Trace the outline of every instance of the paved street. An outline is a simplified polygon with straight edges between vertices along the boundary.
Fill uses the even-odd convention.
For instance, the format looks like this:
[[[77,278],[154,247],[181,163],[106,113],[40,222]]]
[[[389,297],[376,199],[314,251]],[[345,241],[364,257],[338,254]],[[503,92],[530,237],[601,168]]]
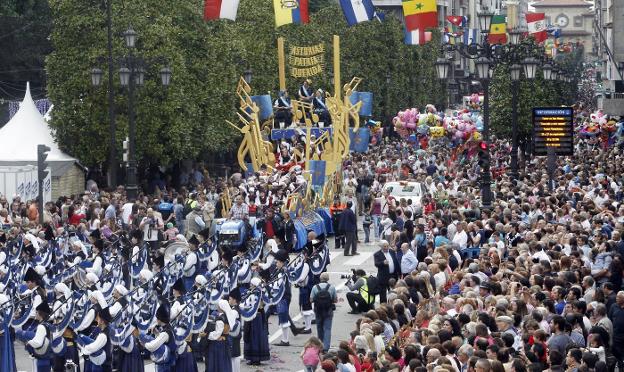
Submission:
[[[336,346],[339,341],[348,339],[350,333],[354,328],[354,323],[357,317],[347,313],[350,309],[345,297],[348,290],[344,285],[347,280],[339,278],[343,274],[350,273],[350,268],[359,267],[364,269],[367,273],[374,272],[374,268],[372,256],[377,247],[375,244],[358,244],[358,251],[362,254],[344,258],[342,249],[338,250],[334,249],[334,240],[332,236],[329,243],[331,248],[331,263],[328,267],[332,284],[337,287],[338,299],[337,309],[334,315],[332,334],[332,346]],[[243,360],[240,371],[297,371],[302,370],[299,355],[303,345],[310,335],[299,335],[295,337],[290,334],[290,347],[283,347],[271,346],[272,360],[259,367],[248,366]],[[33,362],[24,349],[22,343],[16,342],[16,358],[18,371],[33,371]],[[291,313],[298,326],[303,326],[303,321],[298,306],[298,289],[293,287],[291,306]],[[269,327],[270,333],[269,340],[271,344],[279,342],[281,332],[277,325],[277,315],[272,315],[269,320]],[[146,372],[154,371],[154,366],[146,362]],[[313,324],[313,336],[317,330]],[[204,367],[200,364],[199,371],[203,371]],[[361,240],[363,242],[363,234],[360,230]]]

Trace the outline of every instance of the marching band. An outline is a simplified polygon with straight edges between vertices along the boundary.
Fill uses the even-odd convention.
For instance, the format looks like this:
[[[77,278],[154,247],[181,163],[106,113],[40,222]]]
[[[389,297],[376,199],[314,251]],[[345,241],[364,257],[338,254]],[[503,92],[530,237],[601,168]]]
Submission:
[[[153,243],[143,241],[143,235],[120,230],[108,238],[102,237],[96,229],[88,239],[82,239],[69,229],[59,229],[59,235],[47,241],[43,235],[15,233],[0,249],[0,370],[16,371],[14,341],[22,342],[33,359],[33,371],[107,371],[140,372],[144,371],[144,357],[149,357],[159,372],[180,371],[198,371],[197,362],[203,360],[207,372],[239,371],[242,357],[254,366],[269,359],[268,315],[277,313],[282,335],[280,345],[289,345],[289,328],[294,333],[309,333],[313,314],[306,294],[328,263],[329,253],[323,239],[310,234],[307,247],[292,259],[280,239],[267,239],[263,231],[245,221],[248,233],[240,244],[220,237],[218,232],[206,229],[186,239],[181,235],[154,250]],[[300,287],[300,306],[304,314],[305,328],[296,327],[290,316],[291,284]]]

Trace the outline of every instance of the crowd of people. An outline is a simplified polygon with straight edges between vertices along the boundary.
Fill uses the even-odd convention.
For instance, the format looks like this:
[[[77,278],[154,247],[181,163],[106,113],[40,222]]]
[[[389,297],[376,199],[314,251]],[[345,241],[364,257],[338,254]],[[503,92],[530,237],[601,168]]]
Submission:
[[[350,339],[331,342],[331,309],[338,295],[323,270],[308,260],[326,250],[327,237],[309,234],[304,245],[295,230],[291,214],[283,211],[290,194],[306,191],[305,170],[294,149],[306,142],[297,137],[280,143],[275,173],[263,168],[251,176],[213,177],[200,168],[182,174],[179,190],[163,183],[152,193],[129,201],[123,188],[102,192],[92,183],[83,195],[61,198],[44,206],[42,225],[36,202],[0,197],[0,310],[27,297],[31,299],[30,313],[18,327],[0,329],[1,340],[23,339],[42,370],[60,370],[67,359],[79,364],[78,353],[89,356],[104,348],[104,364],[130,371],[142,364],[141,351],[151,355],[160,371],[194,369],[198,360],[206,361],[206,371],[237,370],[241,357],[254,365],[269,359],[267,318],[275,312],[282,334],[278,345],[289,346],[289,333],[313,333],[311,324],[316,317],[317,335],[307,342],[301,356],[305,368],[314,371],[522,372],[527,370],[574,371],[610,371],[624,366],[624,293],[622,289],[624,242],[623,152],[618,148],[598,149],[578,141],[574,158],[559,158],[556,175],[547,175],[544,158],[524,158],[520,178],[512,179],[506,170],[496,174],[492,185],[493,205],[487,209],[480,207],[479,164],[473,156],[459,159],[452,149],[431,142],[426,150],[402,141],[386,139],[364,154],[352,154],[343,164],[340,190],[331,209],[335,219],[336,247],[344,247],[345,255],[356,254],[359,239],[379,245],[373,273],[355,268],[346,297],[353,313],[358,316]],[[129,298],[143,304],[146,298],[156,298],[157,308],[150,308],[158,323],[142,328],[139,336],[130,334],[113,348],[109,343],[111,326],[123,313]],[[213,245],[215,219],[226,217],[261,231],[263,254],[254,258],[255,242],[227,249]],[[182,314],[185,302],[193,302],[204,287],[217,298],[206,305],[214,314],[206,327],[187,340],[174,336],[185,325],[171,322]],[[63,322],[68,298],[81,289],[93,305],[71,332],[52,336],[46,323]],[[382,188],[387,182],[406,180],[421,182],[427,190],[420,200],[398,200]],[[186,245],[180,275],[169,283],[164,278],[168,245]],[[250,316],[240,309],[247,292],[262,287],[271,294]],[[67,283],[53,281],[59,260],[63,271],[84,260],[84,290],[73,275]],[[509,145],[503,141],[492,141],[493,168],[505,170],[509,163]],[[287,311],[292,297],[290,284],[297,284],[304,325],[297,328]],[[212,280],[221,271],[230,277],[227,288],[215,287]],[[130,264],[118,277],[107,274],[116,270],[115,259]],[[53,349],[55,339],[66,339],[62,352]],[[87,360],[91,369],[101,367],[95,356]],[[0,346],[4,362],[9,359],[6,342]],[[297,246],[304,246],[299,272]],[[40,355],[46,340],[53,348]],[[163,345],[168,347],[167,357],[158,353]],[[243,337],[244,351],[234,345]],[[144,262],[139,258],[144,250],[149,253]],[[16,272],[16,259],[23,263]]]

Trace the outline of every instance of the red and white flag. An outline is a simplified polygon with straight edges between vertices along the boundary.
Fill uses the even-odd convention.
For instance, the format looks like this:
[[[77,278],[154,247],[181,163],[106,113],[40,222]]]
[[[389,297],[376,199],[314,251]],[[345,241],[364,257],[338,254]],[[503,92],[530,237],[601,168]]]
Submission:
[[[235,21],[240,0],[205,0],[204,7],[204,20],[225,19],[229,19]]]
[[[547,27],[544,13],[526,13],[526,19],[528,27],[528,31],[529,35],[535,38],[536,42],[540,43],[546,40],[548,36],[547,31]]]

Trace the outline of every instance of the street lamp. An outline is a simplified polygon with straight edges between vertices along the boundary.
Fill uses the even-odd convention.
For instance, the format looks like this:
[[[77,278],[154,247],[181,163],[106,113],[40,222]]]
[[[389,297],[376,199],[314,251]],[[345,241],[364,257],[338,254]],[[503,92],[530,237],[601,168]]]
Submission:
[[[101,69],[97,68],[93,68],[91,71],[91,77],[92,85],[97,87],[101,85],[101,81],[103,76],[103,72]]]
[[[515,82],[519,81],[521,72],[522,69],[520,65],[516,64],[513,64],[510,68],[510,73],[511,79],[514,83]]]
[[[136,150],[136,127],[134,101],[135,97],[134,92],[136,86],[143,86],[145,82],[146,67],[151,63],[138,56],[134,55],[132,51],[136,46],[137,34],[131,26],[123,34],[124,41],[129,52],[127,56],[118,59],[117,63],[122,66],[118,70],[121,87],[128,88],[128,109],[129,131],[127,171],[126,189],[128,198],[132,199],[136,198],[138,192]],[[159,74],[163,86],[168,87],[171,81],[172,70],[167,66],[161,69]],[[92,83],[95,87],[101,83],[102,71],[98,68],[91,69],[91,77]],[[163,57],[158,57],[153,61],[164,61]],[[115,148],[114,144],[111,144],[113,152]],[[109,65],[112,66],[112,56]]]
[[[165,67],[160,70],[161,81],[163,86],[168,87],[170,84],[172,73],[171,69],[169,67]]]
[[[119,70],[120,81],[121,85],[125,87],[129,85],[129,84],[131,73],[130,69],[126,67],[121,67]]]
[[[136,42],[137,34],[132,27],[133,26],[129,26],[128,30],[126,30],[123,34],[124,39],[127,47],[130,48],[134,48]]]
[[[537,68],[539,64],[539,61],[532,57],[528,57],[530,58],[525,58],[523,62],[521,63],[523,64],[526,78],[531,80],[535,78]]]
[[[553,68],[551,64],[547,63],[542,68],[543,76],[544,80],[549,81],[547,80],[552,80],[552,78]]]
[[[513,45],[518,45],[520,42],[521,37],[523,32],[518,29],[513,29],[513,30],[509,32],[510,42]]]
[[[438,79],[447,79],[448,77],[448,73],[450,64],[446,58],[440,58],[442,57],[438,58],[437,59],[435,63],[434,62],[437,73]]]
[[[481,33],[484,34],[489,33],[491,24],[492,18],[495,14],[487,9],[486,10],[478,13],[478,21]]]

